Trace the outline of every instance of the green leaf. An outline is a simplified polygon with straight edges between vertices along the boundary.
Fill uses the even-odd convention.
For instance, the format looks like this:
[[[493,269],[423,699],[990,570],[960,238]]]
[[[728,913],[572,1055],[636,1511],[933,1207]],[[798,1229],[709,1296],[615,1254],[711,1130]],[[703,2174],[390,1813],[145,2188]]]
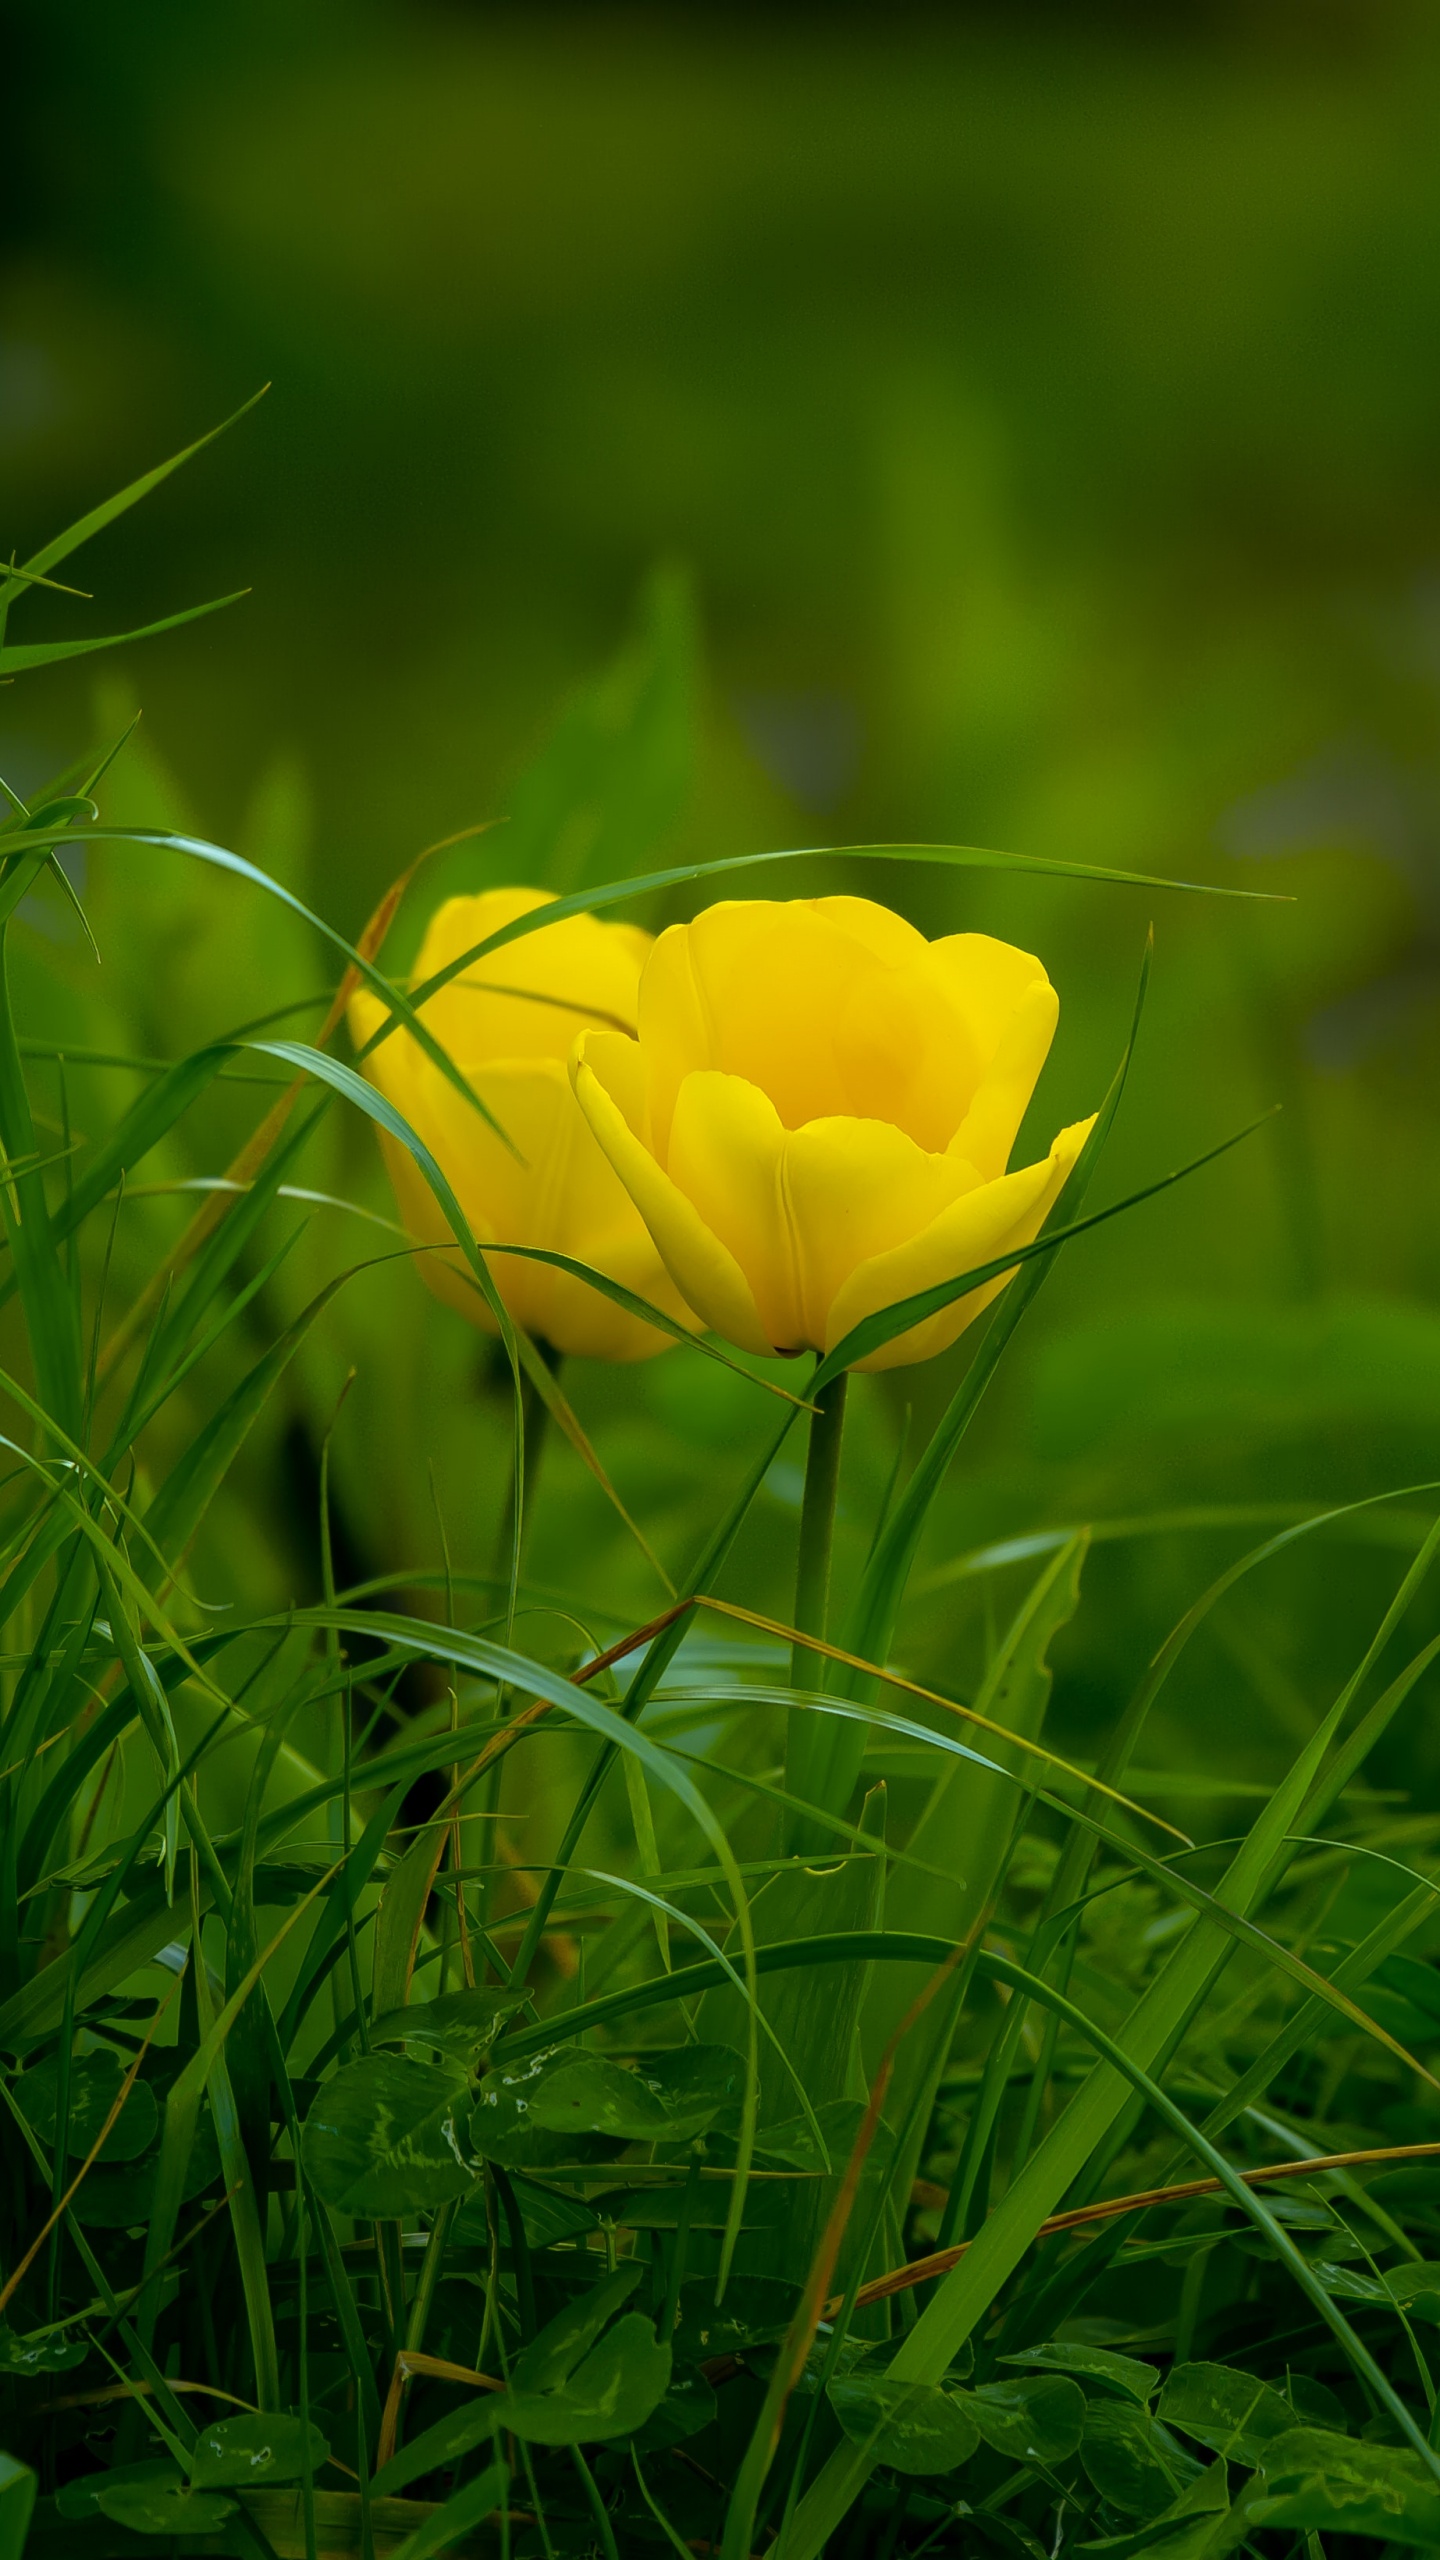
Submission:
[[[406,2446],[375,2474],[372,2491],[390,2496],[421,2475],[450,2467],[502,2429],[532,2443],[559,2445],[608,2441],[641,2428],[663,2398],[671,2376],[671,2349],[658,2345],[652,2324],[637,2313],[623,2316],[555,2390],[516,2390],[495,2394],[436,2423]],[[546,2333],[533,2345],[543,2347]],[[557,2359],[569,2349],[556,2349]]]
[[[981,2430],[972,2406],[937,2385],[896,2382],[885,2375],[857,2373],[831,2380],[827,2396],[843,2430],[851,2440],[866,2447],[873,2459],[909,2477],[949,2472],[968,2460],[981,2442]]]
[[[1385,1958],[1376,1970],[1376,1979],[1401,1995],[1411,2006],[1426,2015],[1431,2022],[1433,2032],[1440,2032],[1440,1971],[1434,1965],[1398,1952]]]
[[[71,2061],[67,2150],[79,2158],[88,2153],[118,2097],[125,2074],[120,2058],[110,2049],[101,2049]],[[151,2147],[158,2135],[158,2109],[153,2091],[144,2080],[136,2080],[106,2139],[102,2159],[117,2164],[136,2159]],[[52,2145],[56,2136],[58,2062],[49,2056],[16,2081],[14,2095],[41,2140]]]
[[[1382,2280],[1385,2293],[1392,2300],[1403,2305],[1413,2315],[1440,2326],[1440,2262],[1406,2262],[1386,2271]]]
[[[212,2422],[201,2430],[191,2455],[191,2482],[196,2490],[260,2486],[303,2479],[307,2466],[312,2473],[328,2459],[329,2445],[319,2428],[292,2415],[272,2414],[245,2414]]]
[[[132,2485],[180,2484],[182,2476],[174,2463],[152,2457],[141,2461],[90,2474],[60,2486],[55,2501],[57,2513],[69,2522],[95,2518],[101,2492]]]
[[[532,2249],[551,2247],[558,2242],[580,2238],[600,2229],[600,2217],[589,2205],[516,2174],[513,2183],[527,2242]],[[451,2229],[453,2241],[462,2246],[488,2246],[490,2234],[489,2211],[483,2190],[478,2190],[459,2210]]]
[[[1300,2428],[1275,2437],[1263,2447],[1262,2476],[1243,2502],[1247,2525],[1285,2528],[1308,2532],[1332,2530],[1433,2550],[1440,2542],[1440,2489],[1409,2449],[1356,2441],[1318,2429]]]
[[[610,2321],[631,2298],[645,2270],[641,2261],[632,2260],[569,2304],[522,2350],[512,2370],[512,2388],[523,2393],[547,2392],[562,2387]]]
[[[570,2046],[553,2047],[512,2061],[505,2048],[480,2083],[469,2119],[469,2137],[476,2152],[509,2168],[541,2169],[580,2159],[609,2156],[609,2144],[568,2120],[563,2133],[537,2118],[536,2106],[549,2080],[577,2069],[577,2057]]]
[[[549,2445],[608,2441],[631,2434],[645,2423],[664,2396],[671,2378],[672,2350],[657,2343],[652,2323],[636,2312],[621,2318],[586,2358],[568,2376],[562,2388],[554,2391],[514,2391],[503,2400],[502,2424],[528,2442]]]
[[[661,2452],[702,2432],[715,2420],[719,2409],[716,2394],[703,2374],[692,2365],[673,2372],[668,2391],[635,2437],[635,2447],[640,2453]]]
[[[1094,2381],[1144,2405],[1153,2397],[1160,2380],[1159,2368],[1137,2359],[1081,2342],[1054,2340],[1022,2352],[1001,2356],[1002,2365],[1031,2367],[1070,2374],[1081,2382]]]
[[[1085,2424],[1087,2402],[1077,2383],[1067,2376],[1043,2374],[1010,2381],[985,2383],[960,2395],[988,2446],[1020,2464],[1035,2461],[1050,2465],[1068,2458],[1080,2444]]]
[[[23,1306],[36,1387],[41,1405],[72,1442],[81,1428],[82,1366],[76,1294],[59,1257],[51,1224],[44,1173],[39,1170],[35,1126],[23,1065],[18,1051],[10,983],[12,962],[8,927],[0,922],[0,1149],[11,1167],[26,1165],[0,1189],[0,1208]]]
[[[1257,2376],[1227,2364],[1177,2364],[1167,2378],[1155,2415],[1233,2462],[1257,2463],[1261,2447],[1273,2436],[1283,2436],[1296,2422],[1290,2403]]]
[[[698,639],[694,598],[687,578],[673,570],[662,570],[650,579],[641,601],[640,628],[615,659],[573,694],[538,756],[507,794],[507,823],[503,840],[507,876],[570,889],[586,880],[603,880],[644,857],[675,825],[691,786],[695,752]]]
[[[1336,2298],[1369,2303],[1384,2303],[1391,2299],[1382,2280],[1359,2269],[1353,2269],[1320,2257],[1311,2262],[1316,2276]]]
[[[745,2064],[737,2054],[724,2046],[695,2046],[667,2054],[646,2055],[637,2069],[627,2069],[598,2054],[571,2055],[542,2077],[529,2104],[530,2121],[552,2133],[604,2135],[625,2141],[689,2141],[710,2126],[722,2110],[738,2106],[743,2094]]]
[[[1090,2403],[1080,2450],[1081,2462],[1092,2485],[1106,2502],[1122,2514],[1149,2520],[1161,2516],[1197,2472],[1198,2465],[1145,2409],[1109,2398]]]
[[[154,2203],[158,2163],[147,2159],[139,2168],[106,2168],[103,2158],[88,2174],[73,2201],[69,2211],[88,2229],[134,2230],[148,2224]],[[215,2182],[220,2173],[220,2156],[212,2115],[207,2107],[198,2119],[181,2189],[181,2201],[191,2202]]]
[[[61,2331],[46,2331],[32,2337],[20,2337],[0,2323],[0,2373],[31,2374],[68,2370],[83,2363],[89,2351],[85,2337],[73,2337]]]
[[[0,2451],[0,2560],[21,2560],[38,2487],[35,2473],[8,2453]]]
[[[403,2055],[377,2052],[346,2065],[320,2089],[306,2119],[303,2141],[304,2166],[325,2204],[358,2217],[388,2218],[432,2209],[471,2192],[477,2176],[462,2147],[461,2128],[469,2090],[463,2075]]]
[[[599,2055],[581,2053],[545,2075],[529,2103],[530,2121],[549,2132],[570,2135],[602,2134],[624,2141],[654,2141],[667,2135],[671,2121],[661,2100],[633,2073]]]
[[[434,2560],[434,2556],[449,2550],[505,2504],[510,2475],[504,2462],[497,2462],[458,2490],[390,2551],[389,2560]],[[393,2509],[388,2516],[373,2519],[377,2525],[383,2521],[393,2527],[400,2519]]]
[[[743,2057],[727,2044],[697,2042],[672,2049],[643,2053],[636,2062],[635,2075],[664,2106],[669,2122],[669,2139],[686,2142],[709,2127],[726,2109],[738,2109],[743,2099],[746,2067]]]
[[[1156,2560],[1202,2560],[1202,2555],[1228,2553],[1243,2536],[1244,2527],[1235,2533],[1229,2499],[1227,2467],[1221,2460],[1198,2472],[1178,2498],[1135,2532],[1081,2543],[1079,2550],[1104,2555],[1106,2560],[1131,2560],[1131,2555],[1154,2552]]]
[[[486,2053],[503,2026],[526,2005],[526,1995],[493,1988],[474,1988],[395,2009],[382,2016],[370,2030],[372,2046],[416,2042],[455,2056],[467,2064]]]
[[[717,2307],[713,2279],[693,2279],[681,2285],[678,2318],[672,2341],[677,2359],[696,2361],[737,2353],[748,2347],[773,2343],[785,2336],[799,2302],[801,2288],[773,2277],[749,2274]]]
[[[109,2520],[137,2533],[183,2537],[182,2549],[191,2537],[218,2531],[235,2511],[235,2502],[225,2496],[192,2492],[175,2466],[157,2463],[149,2468],[150,2478],[108,2476],[98,2484],[94,2503]]]
[[[767,2125],[757,2139],[756,2156],[769,2164],[780,2163],[808,2174],[834,2175],[847,2162],[866,2113],[865,2101],[849,2097],[826,2101],[814,2109],[814,2124],[799,2116],[775,2125]]]

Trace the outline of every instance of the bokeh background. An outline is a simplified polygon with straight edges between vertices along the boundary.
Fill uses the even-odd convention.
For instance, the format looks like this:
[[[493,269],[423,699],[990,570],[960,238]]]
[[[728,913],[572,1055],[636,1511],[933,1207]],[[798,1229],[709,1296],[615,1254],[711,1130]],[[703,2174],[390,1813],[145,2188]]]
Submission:
[[[431,884],[608,876],[675,856],[902,838],[974,842],[1275,895],[1273,904],[1056,881],[806,866],[791,885],[871,887],[935,932],[979,923],[1042,953],[1065,1007],[1029,1139],[1094,1105],[1122,1043],[1147,926],[1157,933],[1153,997],[1103,1196],[1163,1173],[1278,1101],[1284,1111],[1230,1159],[1073,1249],[1038,1304],[937,1513],[904,1636],[906,1658],[963,1690],[1006,1581],[956,1567],[971,1549],[1081,1517],[1149,1525],[1096,1550],[1087,1609],[1060,1646],[1062,1730],[1079,1746],[1238,1532],[1155,1522],[1215,1506],[1316,1505],[1440,1476],[1440,1041],[1440,24],[1427,6],[735,10],[442,6],[439,0],[242,0],[220,11],[173,0],[11,0],[0,303],[0,540],[27,548],[271,383],[258,409],[74,563],[93,600],[32,599],[17,638],[115,630],[243,586],[245,602],[142,648],[26,681],[0,703],[0,766],[21,789],[145,708],[107,787],[110,814],[191,826],[259,859],[349,934],[421,846],[486,818],[510,824],[432,866]],[[356,1280],[305,1345],[212,1523],[205,1588],[280,1597],[315,1587],[318,1453],[353,1365],[332,1459],[341,1565],[358,1577],[436,1568],[439,1510],[456,1573],[486,1573],[505,1491],[505,1391],[482,1347],[398,1265]],[[257,896],[156,853],[94,856],[84,884],[104,959],[96,969],[63,906],[38,902],[19,966],[37,1038],[161,1058],[331,979],[319,940]],[[1239,1601],[1173,1688],[1172,1750],[1246,1765],[1297,1734],[1388,1583],[1393,1529],[1291,1563]],[[767,1419],[754,1391],[680,1353],[639,1372],[570,1371],[566,1382],[617,1484],[677,1578]],[[529,1553],[534,1586],[581,1590],[597,1627],[648,1613],[660,1586],[575,1456],[551,1447]],[[861,1394],[844,1498],[851,1561],[896,1451],[953,1387],[961,1354]],[[341,1261],[388,1240],[321,1209],[249,1313],[250,1351]],[[218,1173],[264,1098],[236,1085],[148,1170],[154,1180]],[[744,1571],[783,1610],[799,1468],[781,1464],[755,1520]],[[384,1209],[366,1133],[330,1116],[304,1179]],[[189,1204],[135,1199],[115,1245],[120,1289]],[[100,1126],[134,1085],[76,1064],[62,1106]],[[1411,1730],[1405,1784],[1426,1790],[1440,1761]],[[421,888],[391,950],[419,935]],[[228,1345],[193,1392],[224,1386]]]

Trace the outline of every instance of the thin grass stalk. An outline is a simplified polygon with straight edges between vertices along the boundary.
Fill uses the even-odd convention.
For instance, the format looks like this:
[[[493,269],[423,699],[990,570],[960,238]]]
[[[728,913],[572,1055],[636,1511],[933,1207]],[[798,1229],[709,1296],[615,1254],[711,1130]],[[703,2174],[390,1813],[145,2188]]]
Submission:
[[[817,1392],[809,1434],[800,1524],[793,1623],[801,1636],[828,1634],[832,1547],[841,1465],[848,1372],[843,1371]],[[808,1715],[792,1710],[787,1724],[786,1783],[790,1794],[808,1799],[812,1791],[812,1764],[827,1739]],[[827,1677],[824,1659],[798,1640],[791,1649],[791,1686],[798,1691],[823,1688]],[[817,1845],[799,1826],[792,1826],[792,1850]]]

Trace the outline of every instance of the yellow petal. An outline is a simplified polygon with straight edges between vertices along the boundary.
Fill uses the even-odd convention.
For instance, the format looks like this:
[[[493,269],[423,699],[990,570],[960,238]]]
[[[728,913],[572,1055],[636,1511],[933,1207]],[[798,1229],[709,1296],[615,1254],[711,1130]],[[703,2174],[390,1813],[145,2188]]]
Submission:
[[[984,935],[960,935],[931,945],[905,920],[869,900],[832,898],[810,901],[724,901],[661,936],[645,967],[640,990],[639,1037],[645,1062],[649,1139],[660,1162],[668,1162],[671,1118],[685,1076],[710,1069],[743,1079],[768,1096],[787,1130],[829,1117],[862,1117],[894,1124],[930,1153],[945,1152],[973,1105],[1014,1015],[1045,972],[1031,956]]]
[[[865,1317],[997,1257],[1009,1247],[1031,1242],[1048,1214],[1094,1122],[1086,1121],[1061,1131],[1045,1161],[974,1188],[907,1243],[858,1266],[837,1293],[830,1310],[826,1349],[831,1348]],[[1005,1284],[1009,1273],[965,1296],[856,1365],[875,1371],[928,1359],[949,1346]]]
[[[878,902],[854,896],[832,895],[806,902],[817,914],[840,929],[877,959],[890,966],[908,966],[929,948],[923,935],[900,914]]]
[[[578,1030],[603,1021],[634,1028],[640,968],[650,940],[634,926],[609,924],[585,913],[542,927],[475,962],[428,1001],[424,1021],[462,1066],[507,1058],[551,1058],[564,1062]],[[412,974],[416,986],[515,919],[552,903],[550,892],[507,887],[444,902],[431,919]]]
[[[668,1177],[744,1274],[770,1345],[781,1350],[799,1349],[807,1341],[795,1254],[781,1181],[787,1136],[772,1103],[757,1087],[738,1077],[703,1070],[689,1075],[679,1089],[673,1117],[667,1167]]]
[[[784,1203],[798,1272],[803,1340],[818,1349],[827,1342],[831,1305],[860,1262],[866,1263],[916,1237],[977,1182],[972,1168],[944,1155],[925,1151],[901,1130],[880,1121],[837,1117],[811,1123],[786,1138],[783,1170]]]
[[[374,1075],[440,1163],[478,1243],[528,1244],[561,1252],[601,1270],[683,1322],[689,1318],[635,1210],[583,1120],[560,1062],[541,1059],[472,1070],[473,1084],[521,1153],[521,1163],[430,1062],[384,1064],[397,1041],[375,1053]],[[648,1357],[667,1346],[666,1338],[575,1277],[516,1256],[496,1255],[490,1267],[500,1295],[517,1322],[567,1353],[620,1361]],[[421,1241],[446,1243],[450,1228],[413,1158],[393,1139],[384,1150],[405,1224]],[[487,1331],[495,1328],[459,1249],[424,1256],[419,1267],[433,1289]]]
[[[891,1116],[883,1096],[873,1105],[858,1092],[840,1027],[877,1022],[891,965],[848,928],[842,913],[863,902],[839,901],[724,901],[661,937],[643,975],[640,1008],[640,1044],[646,1060],[650,1134],[659,1160],[668,1162],[670,1123],[680,1085],[688,1073],[712,1069],[744,1080],[769,1097],[785,1127],[793,1129],[812,1119],[874,1108],[875,1116]]]
[[[951,1143],[951,1152],[972,1164],[986,1181],[1002,1174],[1053,1039],[1059,1012],[1058,996],[1044,975],[1030,982],[1005,1023],[969,1109]]]
[[[1048,983],[1043,965],[1035,956],[995,938],[973,933],[944,937],[928,947],[930,959],[954,1007],[970,1027],[982,1064],[994,1056],[1012,1014],[1034,983]]]
[[[564,1063],[578,1030],[602,1023],[633,1029],[636,1020],[639,976],[652,939],[639,928],[580,914],[541,928],[474,963],[429,999],[422,1009],[426,1026],[466,1072],[483,1063],[509,1058],[549,1058]],[[410,977],[417,987],[510,922],[553,903],[551,892],[506,887],[443,902],[431,919]],[[386,1017],[383,1001],[363,987],[351,999],[348,1018],[357,1045],[362,1047]],[[383,1044],[388,1052],[411,1036],[399,1030]]]
[[[641,1056],[637,1044],[612,1033],[583,1034],[572,1055],[571,1074],[577,1100],[593,1133],[643,1219],[674,1282],[698,1318],[728,1340],[752,1352],[767,1353],[772,1347],[747,1280],[736,1260],[654,1158],[640,1133],[644,1123]]]

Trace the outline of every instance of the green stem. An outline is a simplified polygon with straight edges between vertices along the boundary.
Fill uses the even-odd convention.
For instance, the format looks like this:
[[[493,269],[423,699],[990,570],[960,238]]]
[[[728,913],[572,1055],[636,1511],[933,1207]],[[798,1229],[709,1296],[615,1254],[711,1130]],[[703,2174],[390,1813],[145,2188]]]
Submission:
[[[451,2224],[459,2207],[453,2201],[438,2208],[430,2229],[415,2294],[411,2302],[405,2334],[405,2346],[408,2351],[417,2353],[423,2350],[428,2321],[442,2268]]]
[[[524,1537],[533,1503],[549,1418],[548,1408],[532,1377],[526,1373],[521,1382],[518,1444],[512,1467],[508,1494],[497,1524],[491,1577],[503,1595],[504,1637],[507,1644],[513,1635],[513,1612],[518,1593]],[[503,1764],[497,1760],[481,1779],[477,1808],[481,1817],[475,1831],[487,1845],[487,1865],[492,1864],[504,1779]],[[481,1927],[489,1928],[496,1878],[488,1874],[479,1890]],[[542,1340],[536,1346],[552,1376],[558,1377],[564,1356]],[[508,1692],[501,1690],[498,1702],[501,1714],[508,1712]]]
[[[843,1372],[819,1390],[810,1429],[801,1517],[793,1624],[802,1635],[825,1636],[827,1626],[833,1534],[839,1478],[848,1373]],[[791,1709],[787,1745],[786,1785],[789,1793],[815,1803],[818,1758],[816,1720],[807,1710]],[[825,1682],[825,1658],[798,1641],[792,1651],[791,1686],[801,1691],[821,1690]]]

